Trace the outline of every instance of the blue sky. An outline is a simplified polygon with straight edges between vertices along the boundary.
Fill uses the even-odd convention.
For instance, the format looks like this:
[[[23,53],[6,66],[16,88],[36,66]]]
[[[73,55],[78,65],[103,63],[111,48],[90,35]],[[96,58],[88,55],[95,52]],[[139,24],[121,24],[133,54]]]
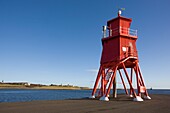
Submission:
[[[140,65],[147,87],[160,88],[170,88],[170,68],[169,64],[170,50],[170,27],[170,13],[169,0],[113,0],[0,0],[0,80],[3,80],[7,82],[20,81],[24,81],[33,83],[50,84],[68,84],[92,87],[96,77],[96,71],[99,67],[102,48],[101,43],[102,31],[102,26],[106,24],[107,21],[117,16],[117,11],[119,7],[123,7],[126,9],[122,15],[133,19],[131,28],[138,30],[138,37],[137,46],[139,54]]]

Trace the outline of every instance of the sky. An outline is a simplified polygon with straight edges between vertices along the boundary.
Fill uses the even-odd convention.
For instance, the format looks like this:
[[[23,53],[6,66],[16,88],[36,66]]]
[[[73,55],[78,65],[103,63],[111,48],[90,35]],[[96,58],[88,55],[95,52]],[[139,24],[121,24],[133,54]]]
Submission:
[[[4,82],[26,82],[44,84],[69,84],[77,86],[93,87],[97,75],[97,71],[100,65],[100,60],[102,49],[101,39],[102,37],[102,26],[106,24],[108,20],[117,17],[118,8],[126,8],[121,15],[133,19],[131,26],[132,29],[138,29],[138,35],[137,46],[139,57],[139,62],[147,88],[148,87],[159,88],[170,88],[170,63],[169,59],[170,55],[170,13],[169,0],[0,0],[0,81],[4,80]]]

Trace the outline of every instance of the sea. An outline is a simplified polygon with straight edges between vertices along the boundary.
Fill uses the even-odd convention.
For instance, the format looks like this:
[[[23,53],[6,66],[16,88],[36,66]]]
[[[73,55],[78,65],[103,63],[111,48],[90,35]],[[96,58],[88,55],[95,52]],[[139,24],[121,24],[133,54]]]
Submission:
[[[88,98],[91,94],[92,90],[54,90],[30,89],[0,89],[0,103],[5,102],[26,102],[31,101],[48,100],[60,100],[75,99]],[[166,94],[170,95],[170,89],[151,89],[153,90],[148,90],[148,93],[151,94]],[[124,94],[124,90],[119,89],[117,92],[119,94]]]

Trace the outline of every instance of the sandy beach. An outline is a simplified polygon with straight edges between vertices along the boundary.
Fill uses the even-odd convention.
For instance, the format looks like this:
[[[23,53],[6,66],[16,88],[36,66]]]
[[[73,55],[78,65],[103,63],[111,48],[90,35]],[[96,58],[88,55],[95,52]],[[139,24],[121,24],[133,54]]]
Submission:
[[[142,102],[134,102],[133,103],[132,98],[130,98],[125,95],[118,95],[118,98],[116,99],[112,99],[108,102],[98,101],[100,100],[94,99],[95,100],[87,99],[65,100],[49,101],[38,101],[24,102],[4,103],[0,103],[0,113],[111,113],[115,112],[120,113],[170,113],[170,95],[151,95],[152,99],[153,100],[146,100]]]

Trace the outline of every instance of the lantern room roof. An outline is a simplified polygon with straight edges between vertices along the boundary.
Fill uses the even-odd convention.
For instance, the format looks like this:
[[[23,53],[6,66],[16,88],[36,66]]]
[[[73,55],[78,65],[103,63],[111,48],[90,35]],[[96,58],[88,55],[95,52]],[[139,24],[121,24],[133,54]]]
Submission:
[[[127,18],[122,16],[118,16],[118,17],[112,19],[106,22],[110,23],[118,19],[121,19],[127,21],[132,22],[132,19],[131,18]]]

